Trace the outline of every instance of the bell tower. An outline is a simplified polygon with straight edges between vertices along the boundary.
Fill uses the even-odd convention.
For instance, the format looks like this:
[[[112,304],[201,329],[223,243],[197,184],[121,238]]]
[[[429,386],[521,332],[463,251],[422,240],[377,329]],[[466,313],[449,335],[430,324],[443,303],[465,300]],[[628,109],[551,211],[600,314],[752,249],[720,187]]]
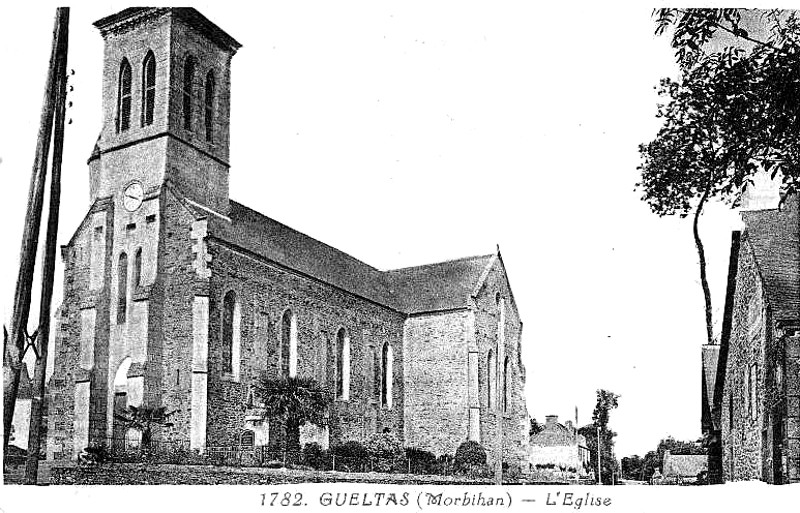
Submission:
[[[102,99],[103,127],[97,144],[89,160],[91,201],[112,196],[122,205],[123,198],[130,202],[141,201],[138,195],[153,195],[164,182],[179,191],[185,198],[201,207],[223,214],[228,212],[229,168],[230,65],[232,57],[242,45],[193,8],[129,8],[95,22],[105,42]],[[132,183],[140,184],[129,190]]]

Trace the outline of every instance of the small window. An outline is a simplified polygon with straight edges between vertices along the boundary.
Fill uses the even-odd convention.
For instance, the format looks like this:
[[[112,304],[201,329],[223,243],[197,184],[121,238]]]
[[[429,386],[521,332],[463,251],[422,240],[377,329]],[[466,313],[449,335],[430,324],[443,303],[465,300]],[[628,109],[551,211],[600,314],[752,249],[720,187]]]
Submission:
[[[144,59],[142,67],[142,103],[141,126],[144,127],[153,123],[155,96],[155,87],[156,73],[155,58],[153,52],[149,51]]]
[[[390,410],[392,406],[393,372],[393,352],[390,344],[386,342],[383,347],[382,354],[381,371],[382,369],[381,382],[381,405]]]
[[[126,254],[124,252],[120,254],[118,262],[118,287],[117,316],[117,324],[123,324],[126,322],[127,304],[128,265],[128,259]]]
[[[135,289],[141,285],[142,261],[142,248],[138,248],[135,253],[134,259],[133,276],[133,285]]]
[[[505,358],[502,378],[503,388],[503,410],[505,413],[508,409],[509,397],[508,381],[509,367],[509,358],[507,355]]]
[[[255,444],[255,436],[253,431],[249,430],[246,430],[241,433],[240,440],[240,446],[244,449],[252,449]]]
[[[294,315],[291,310],[286,310],[282,316],[281,327],[280,352],[280,375],[286,377],[294,377],[296,373],[297,343],[296,324],[296,320]]]
[[[349,400],[350,365],[350,355],[349,338],[342,327],[337,333],[336,342],[336,397],[343,400]]]
[[[213,142],[214,103],[215,85],[215,80],[213,71],[209,71],[206,77],[204,101],[205,105],[205,114],[204,118],[205,124],[205,133],[206,141]]]
[[[496,373],[497,369],[496,364],[496,357],[494,351],[490,349],[488,353],[487,362],[487,408],[491,409],[495,406],[496,386]]]
[[[222,337],[222,367],[223,373],[233,373],[233,355],[235,319],[236,301],[236,294],[232,291],[228,291],[225,295],[223,300]]]
[[[131,97],[131,67],[127,59],[123,59],[120,68],[118,83],[118,98],[116,124],[116,129],[117,133],[125,131],[130,127]]]
[[[148,224],[153,223],[156,221],[156,214],[146,215],[146,221]]]
[[[195,59],[190,55],[186,60],[184,65],[183,74],[182,102],[183,110],[183,127],[188,130],[192,130],[192,106],[193,102],[192,95],[193,85],[195,70]]]

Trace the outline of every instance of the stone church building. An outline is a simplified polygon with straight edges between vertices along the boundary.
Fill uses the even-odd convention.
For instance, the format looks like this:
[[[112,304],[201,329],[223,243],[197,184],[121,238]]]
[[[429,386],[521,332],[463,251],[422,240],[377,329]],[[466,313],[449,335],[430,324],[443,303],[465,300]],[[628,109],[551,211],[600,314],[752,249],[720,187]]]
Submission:
[[[65,268],[63,303],[59,309],[54,372],[50,384],[48,458],[72,458],[92,442],[114,443],[124,436],[113,413],[128,406],[165,406],[175,426],[159,431],[157,439],[180,442],[194,450],[244,444],[269,445],[270,427],[247,409],[253,380],[260,375],[313,377],[335,397],[326,429],[304,428],[303,439],[330,446],[390,429],[408,446],[451,455],[464,440],[478,440],[492,456],[498,423],[502,423],[504,460],[521,463],[527,458],[528,420],[524,397],[525,372],[521,359],[521,323],[500,252],[411,268],[382,271],[228,198],[230,178],[247,181],[246,171],[229,171],[230,65],[240,43],[192,8],[129,8],[95,22],[105,42],[101,134],[88,162],[90,200],[85,218],[61,252]]]
[[[709,441],[709,477],[712,482],[748,480],[760,480],[776,484],[800,482],[800,223],[798,195],[792,194],[782,200],[778,208],[742,212],[744,230],[733,232],[722,331],[719,345],[703,346],[703,429]]]

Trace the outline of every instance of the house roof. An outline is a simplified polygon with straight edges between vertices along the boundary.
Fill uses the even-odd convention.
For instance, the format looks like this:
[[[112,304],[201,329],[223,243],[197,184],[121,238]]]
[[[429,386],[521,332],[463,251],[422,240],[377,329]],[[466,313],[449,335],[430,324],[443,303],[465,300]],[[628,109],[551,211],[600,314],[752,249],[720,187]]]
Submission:
[[[800,241],[798,237],[797,217],[792,214],[791,210],[797,211],[796,197],[782,209],[761,210],[741,213],[746,226],[744,237],[752,249],[762,278],[767,303],[772,309],[776,320],[797,320],[800,307]]]
[[[437,263],[386,271],[379,270],[329,245],[315,239],[239,203],[230,201],[229,220],[209,215],[209,233],[213,238],[235,246],[316,279],[400,312],[411,314],[467,307],[474,288],[481,279],[486,266],[492,261],[493,254],[469,257]]]
[[[548,419],[548,421],[543,427],[541,431],[530,438],[530,446],[544,447],[563,446],[585,445],[585,437],[579,434],[572,424],[565,425],[557,422],[557,419],[552,420]]]
[[[664,456],[663,465],[663,475],[665,478],[674,476],[689,477],[693,478],[702,472],[708,470],[708,455],[675,455],[667,451]]]

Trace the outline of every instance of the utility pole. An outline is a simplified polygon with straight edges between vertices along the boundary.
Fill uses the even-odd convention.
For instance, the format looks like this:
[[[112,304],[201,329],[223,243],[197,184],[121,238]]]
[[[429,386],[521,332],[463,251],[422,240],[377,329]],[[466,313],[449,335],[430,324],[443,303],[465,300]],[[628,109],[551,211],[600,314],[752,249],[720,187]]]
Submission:
[[[9,336],[4,345],[4,397],[3,426],[3,449],[5,454],[8,447],[23,358],[28,342],[27,327],[30,311],[31,292],[39,235],[48,157],[54,114],[55,95],[54,88],[56,77],[55,63],[57,52],[57,41],[61,25],[58,10],[54,26],[54,34],[41,114],[34,162],[31,177],[27,208],[23,229],[18,276],[15,291],[12,319]]]
[[[64,140],[64,128],[66,108],[66,96],[69,11],[69,7],[58,7],[57,12],[58,27],[57,36],[56,83],[56,95],[54,137],[50,187],[50,198],[45,248],[42,260],[42,279],[38,335],[36,342],[39,348],[34,373],[26,470],[26,484],[37,484],[39,457],[41,445],[41,433],[43,406],[45,395],[46,373],[51,316],[51,306],[53,291],[60,204],[61,180],[61,169]]]
[[[597,476],[597,484],[600,485],[602,484],[601,467],[601,446],[600,431],[600,427],[598,424],[596,428],[597,436],[597,468],[598,472]]]

